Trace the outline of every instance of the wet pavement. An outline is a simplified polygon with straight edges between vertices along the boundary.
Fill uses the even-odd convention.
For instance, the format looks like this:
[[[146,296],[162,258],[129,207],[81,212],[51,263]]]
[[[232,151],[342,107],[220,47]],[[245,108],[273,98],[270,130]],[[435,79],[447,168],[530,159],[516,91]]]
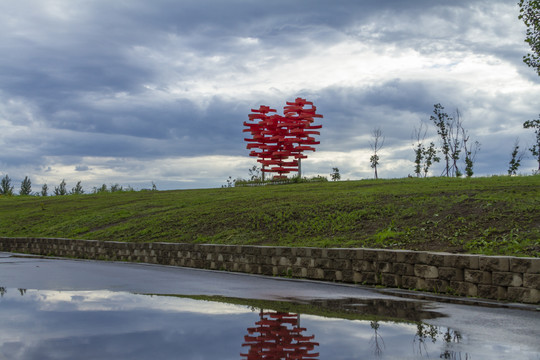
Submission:
[[[482,346],[490,346],[486,351],[492,353],[499,342],[503,351],[498,358],[527,359],[540,359],[540,312],[538,306],[446,297],[407,291],[270,277],[165,266],[119,262],[106,262],[38,257],[5,253],[0,253],[0,288],[71,292],[82,291],[104,291],[143,294],[179,295],[188,296],[218,296],[251,300],[289,301],[340,311],[423,322],[432,326],[451,329],[462,334],[467,334],[468,342],[481,351]]]

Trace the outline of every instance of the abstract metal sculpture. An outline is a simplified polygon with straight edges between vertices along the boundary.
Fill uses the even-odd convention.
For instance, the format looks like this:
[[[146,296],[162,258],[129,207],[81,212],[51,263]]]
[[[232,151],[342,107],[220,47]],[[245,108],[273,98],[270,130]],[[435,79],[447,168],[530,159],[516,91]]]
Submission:
[[[253,113],[249,114],[249,120],[255,122],[244,122],[244,126],[249,127],[242,132],[251,132],[252,138],[243,139],[248,142],[247,149],[251,149],[250,156],[258,157],[258,161],[262,166],[262,173],[268,172],[279,173],[273,179],[286,178],[287,173],[301,171],[301,159],[308,157],[302,153],[306,150],[315,151],[314,145],[320,144],[312,135],[320,135],[320,132],[314,130],[322,128],[322,125],[312,125],[314,118],[322,118],[323,116],[316,113],[316,108],[313,103],[298,97],[294,102],[287,102],[282,116],[275,114],[276,110],[262,104],[259,109],[250,109]],[[309,104],[311,108],[304,108]]]
[[[256,327],[248,328],[248,334],[244,338],[245,342],[242,346],[249,348],[248,352],[239,354],[246,360],[258,360],[262,359],[273,360],[280,360],[293,359],[297,360],[308,359],[316,360],[320,354],[314,350],[320,344],[313,341],[315,335],[307,336],[301,334],[307,329],[300,327],[299,314],[270,311],[264,311],[261,309],[259,314],[260,320],[256,322]]]

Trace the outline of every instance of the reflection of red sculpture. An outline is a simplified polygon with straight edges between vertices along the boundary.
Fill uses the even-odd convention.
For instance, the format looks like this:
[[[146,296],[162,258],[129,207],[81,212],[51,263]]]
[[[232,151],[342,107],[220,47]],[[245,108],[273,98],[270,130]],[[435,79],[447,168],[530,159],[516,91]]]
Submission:
[[[314,118],[323,118],[321,114],[316,114],[316,108],[313,103],[298,97],[294,102],[287,102],[284,108],[284,116],[273,114],[276,110],[262,104],[259,109],[252,109],[249,117],[249,121],[259,121],[252,123],[244,122],[244,126],[249,127],[243,132],[251,132],[252,138],[243,139],[248,142],[247,149],[259,149],[260,151],[252,150],[249,155],[258,157],[258,162],[262,164],[262,171],[278,173],[274,178],[283,178],[285,174],[299,170],[300,160],[308,157],[302,154],[305,150],[315,151],[314,145],[319,144],[312,135],[320,135],[320,131],[312,131],[322,127],[322,125],[312,125]],[[311,105],[311,108],[303,108],[307,105]]]
[[[266,359],[270,360],[293,359],[297,360],[306,359],[316,359],[320,353],[313,353],[314,347],[320,345],[312,341],[315,336],[303,336],[301,333],[307,329],[299,327],[299,315],[295,314],[280,312],[265,312],[261,310],[260,315],[260,320],[256,322],[257,327],[247,329],[249,334],[244,337],[246,342],[242,345],[251,347],[247,354],[240,354],[246,360],[253,360]]]

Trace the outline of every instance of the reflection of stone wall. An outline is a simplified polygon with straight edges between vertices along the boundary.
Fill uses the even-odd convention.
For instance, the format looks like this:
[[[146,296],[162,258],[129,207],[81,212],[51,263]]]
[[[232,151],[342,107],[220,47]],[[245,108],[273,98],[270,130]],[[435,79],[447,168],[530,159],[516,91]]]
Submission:
[[[217,245],[162,243],[132,243],[61,239],[23,238],[0,238],[0,251],[15,252],[93,259],[141,262],[277,276],[288,276],[300,278],[405,288],[476,297],[527,303],[540,303],[540,258],[525,258],[494,256],[466,255],[395,250],[298,248],[255,246]]]

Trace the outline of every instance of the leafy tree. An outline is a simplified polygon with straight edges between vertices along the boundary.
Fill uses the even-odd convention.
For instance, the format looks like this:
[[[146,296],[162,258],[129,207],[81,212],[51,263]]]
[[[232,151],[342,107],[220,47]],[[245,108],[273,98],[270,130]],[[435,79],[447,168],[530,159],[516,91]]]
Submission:
[[[524,41],[528,43],[532,51],[533,52],[523,56],[523,62],[536,70],[537,73],[540,77],[540,0],[520,0],[518,4],[520,8],[520,14],[518,18],[523,21],[527,28],[526,37]]]
[[[60,183],[58,187],[56,187],[55,186],[54,193],[56,196],[60,196],[67,195],[68,193],[66,189],[66,184],[64,178],[61,183]]]
[[[426,178],[429,171],[429,169],[434,162],[438,162],[440,161],[440,157],[436,156],[437,152],[435,148],[435,144],[431,141],[430,144],[428,148],[423,148],[422,150],[422,154],[424,161],[422,169],[424,174],[424,178],[425,176]]]
[[[233,176],[229,176],[227,180],[226,181],[226,185],[225,185],[221,187],[227,188],[231,188],[235,186],[236,180],[231,177]]]
[[[513,150],[511,154],[511,159],[509,163],[508,174],[509,175],[516,175],[517,171],[521,164],[521,160],[522,160],[524,153],[519,151],[519,141],[520,140],[516,139]]]
[[[423,146],[423,142],[425,139],[427,131],[425,128],[424,130],[422,121],[419,128],[414,127],[414,131],[412,136],[416,143],[413,143],[413,147],[415,155],[414,164],[415,162],[414,172],[418,178],[421,176],[422,163],[424,158],[424,153],[425,147]]]
[[[118,183],[114,184],[111,184],[110,189],[111,194],[113,192],[119,192],[123,191],[123,187],[119,184]]]
[[[13,188],[14,188],[11,184],[11,178],[6,174],[2,179],[0,183],[0,195],[9,195],[7,196],[13,195]]]
[[[96,194],[100,193],[104,193],[108,192],[107,186],[106,184],[102,184],[102,186],[98,188],[99,187],[94,187],[93,189],[93,193]]]
[[[414,148],[415,158],[415,166],[414,171],[417,177],[421,177],[423,172],[423,176],[426,178],[430,168],[434,162],[439,162],[440,158],[436,156],[437,152],[435,148],[435,144],[432,142],[430,142],[429,147],[425,148],[424,141],[428,130],[423,128],[423,124],[422,122],[419,128],[415,128],[413,134],[413,138],[416,142],[416,144],[413,144]]]
[[[477,154],[480,149],[480,143],[476,140],[473,145],[469,145],[469,140],[470,138],[467,131],[461,126],[462,135],[463,143],[463,147],[465,154],[465,173],[467,177],[472,177],[474,173],[473,168],[475,159]]]
[[[332,168],[332,173],[330,174],[331,178],[333,181],[337,181],[340,180],[341,176],[340,175],[339,168],[335,167]]]
[[[385,139],[380,128],[377,128],[372,131],[372,139],[370,143],[370,146],[373,152],[373,154],[370,158],[371,167],[374,169],[374,175],[375,179],[378,179],[378,173],[377,168],[380,159],[377,152],[381,150],[384,145],[384,141]]]
[[[49,196],[48,195],[48,186],[46,183],[42,186],[41,195],[43,197]]]
[[[437,132],[441,139],[442,144],[441,149],[444,157],[445,163],[445,169],[443,173],[446,176],[450,176],[450,143],[448,126],[450,121],[448,114],[444,112],[444,107],[439,103],[434,105],[434,111],[435,116],[431,115],[430,119],[435,125],[437,129]]]
[[[255,165],[253,165],[253,167],[249,169],[248,170],[250,181],[256,181],[261,180],[261,172],[260,168]]]
[[[78,181],[75,187],[71,189],[71,194],[75,195],[79,195],[84,193],[84,191],[81,185],[81,181]]]
[[[536,143],[530,148],[529,149],[534,157],[537,159],[538,163],[538,170],[540,173],[540,116],[539,114],[539,119],[531,120],[527,121],[523,124],[524,128],[530,128],[534,129],[536,136]]]
[[[479,149],[479,143],[475,142],[473,148],[469,144],[469,136],[463,126],[463,121],[459,109],[456,109],[455,116],[451,118],[445,111],[441,104],[435,104],[434,114],[430,118],[436,127],[441,140],[441,149],[445,162],[445,167],[443,173],[444,176],[454,176],[459,177],[463,174],[459,167],[459,162],[462,152],[465,151],[465,171],[468,177],[473,175],[473,167],[476,154]]]
[[[29,176],[25,176],[24,180],[22,181],[20,190],[19,194],[22,195],[31,195],[31,180],[27,177]]]

